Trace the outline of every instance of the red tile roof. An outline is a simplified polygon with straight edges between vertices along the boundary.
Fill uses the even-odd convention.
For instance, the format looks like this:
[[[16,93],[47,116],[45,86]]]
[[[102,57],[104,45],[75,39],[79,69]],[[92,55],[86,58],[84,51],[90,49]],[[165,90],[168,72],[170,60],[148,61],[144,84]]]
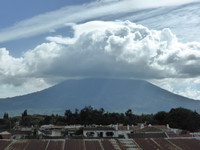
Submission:
[[[98,139],[90,140],[86,139],[68,140],[61,139],[63,140],[0,140],[0,150],[32,150],[112,150],[119,149],[117,150],[124,149],[131,149],[140,150],[138,149],[149,150],[161,149],[164,150],[176,150],[180,149],[185,150],[199,150],[200,148],[200,141],[196,139],[154,139],[150,138],[148,139],[109,139],[111,140],[105,139]]]

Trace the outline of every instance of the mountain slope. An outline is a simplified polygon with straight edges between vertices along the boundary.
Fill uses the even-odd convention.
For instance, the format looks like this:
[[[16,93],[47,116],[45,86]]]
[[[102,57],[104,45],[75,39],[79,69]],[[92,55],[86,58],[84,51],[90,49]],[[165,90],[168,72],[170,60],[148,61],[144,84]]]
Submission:
[[[163,110],[167,111],[174,107],[183,107],[200,112],[200,101],[197,101],[190,99],[171,93],[156,86],[145,81],[139,80],[133,80],[111,79],[81,79],[79,80],[68,80],[57,85],[42,91],[22,96],[14,97],[12,98],[0,99],[0,108],[1,112],[21,113],[24,109],[28,109],[33,113],[64,113],[64,110],[68,109],[72,110],[76,108],[81,109],[85,106],[91,105],[97,108],[103,107],[106,111],[124,111],[128,109],[133,109],[134,112],[141,113],[154,113]]]

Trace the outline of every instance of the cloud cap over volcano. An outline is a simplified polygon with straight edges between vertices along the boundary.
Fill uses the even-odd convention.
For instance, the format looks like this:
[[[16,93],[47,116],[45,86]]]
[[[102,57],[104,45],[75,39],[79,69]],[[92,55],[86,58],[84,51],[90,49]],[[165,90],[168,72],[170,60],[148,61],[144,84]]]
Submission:
[[[41,89],[67,78],[74,77],[105,77],[126,78],[155,79],[178,78],[194,78],[200,75],[199,67],[200,53],[200,43],[196,42],[184,43],[179,42],[176,36],[172,33],[170,29],[156,30],[151,30],[144,26],[128,21],[93,21],[82,24],[73,24],[72,27],[74,31],[73,37],[54,36],[45,38],[50,42],[40,44],[40,45],[31,50],[25,52],[22,57],[16,58],[8,54],[10,52],[4,48],[0,48],[0,83],[9,85],[27,87],[27,86],[31,89],[37,89],[38,84],[42,85]],[[34,80],[36,84],[30,85]]]

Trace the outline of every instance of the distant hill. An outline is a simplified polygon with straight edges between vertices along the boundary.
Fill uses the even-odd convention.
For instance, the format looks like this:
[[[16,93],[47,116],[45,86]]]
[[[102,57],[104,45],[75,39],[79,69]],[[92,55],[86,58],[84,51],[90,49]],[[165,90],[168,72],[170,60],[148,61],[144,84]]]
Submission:
[[[34,93],[22,96],[15,97],[11,98],[0,99],[0,112],[7,112],[15,114],[19,114],[26,109],[31,113],[38,113],[47,114],[56,113],[63,114],[66,109],[74,110],[75,108],[82,109],[83,107],[91,105],[95,108],[103,108],[107,111],[116,112],[122,112],[128,109],[132,109],[136,113],[155,113],[162,110],[168,111],[172,108],[179,107],[183,107],[200,112],[200,101],[198,101],[174,94],[168,91],[162,89],[148,82],[140,80],[111,79],[82,79],[78,80],[68,80],[47,89]]]

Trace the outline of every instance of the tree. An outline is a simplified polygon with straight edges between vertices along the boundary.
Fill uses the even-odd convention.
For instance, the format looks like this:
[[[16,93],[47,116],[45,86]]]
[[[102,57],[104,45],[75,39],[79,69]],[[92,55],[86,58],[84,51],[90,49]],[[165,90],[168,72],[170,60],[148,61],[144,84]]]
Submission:
[[[22,118],[27,116],[28,115],[27,110],[24,110],[23,114],[22,112]]]
[[[8,113],[4,113],[3,119],[5,120],[9,119],[9,117]]]
[[[65,115],[67,123],[70,124],[72,120],[73,115],[71,111],[72,110],[67,109],[65,112]]]
[[[168,113],[164,111],[159,111],[161,112],[156,113],[153,118],[156,123],[157,124],[164,125],[168,124]]]
[[[22,114],[21,125],[26,126],[31,126],[31,122],[32,120],[31,116],[28,116],[27,110],[25,110]]]
[[[94,120],[93,115],[93,107],[91,106],[87,106],[85,107],[80,111],[80,115],[81,123],[84,124],[93,124],[94,122],[93,118]]]
[[[45,116],[44,121],[43,119],[43,124],[47,125],[45,124],[51,124],[52,122],[52,117],[50,116]]]
[[[131,117],[133,114],[131,109],[128,109],[125,113],[125,114],[127,117]]]
[[[195,131],[198,131],[200,128],[200,118],[199,114],[188,109],[182,108],[174,108],[176,109],[171,109],[169,113],[169,123],[170,127],[183,129],[184,130],[193,131],[191,132]]]
[[[101,114],[104,114],[105,112],[106,111],[102,108],[100,108],[99,111]]]
[[[131,109],[128,109],[125,113],[125,118],[126,116],[125,120],[126,120],[125,124],[130,124],[128,125],[136,124],[137,118],[137,116],[133,114]]]

